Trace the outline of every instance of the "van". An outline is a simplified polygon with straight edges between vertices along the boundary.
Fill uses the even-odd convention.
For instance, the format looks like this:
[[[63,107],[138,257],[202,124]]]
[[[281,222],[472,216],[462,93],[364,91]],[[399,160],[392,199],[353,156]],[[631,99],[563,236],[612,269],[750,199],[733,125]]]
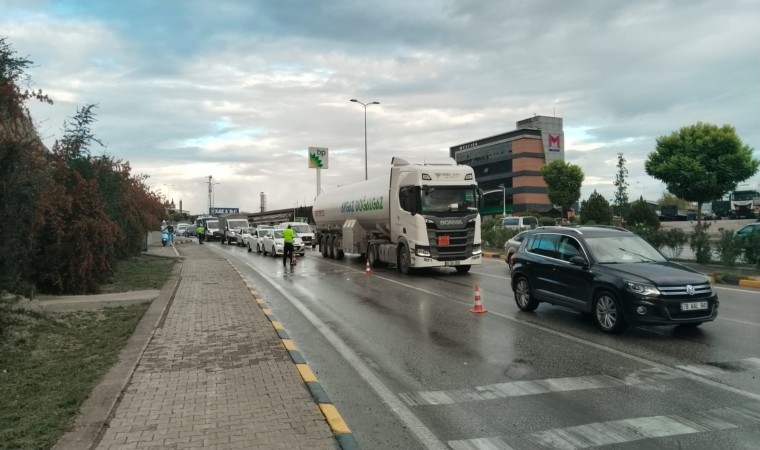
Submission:
[[[532,229],[538,227],[538,221],[536,217],[532,216],[519,216],[517,217],[506,217],[502,219],[502,229],[511,230],[519,230]]]
[[[304,222],[282,222],[279,227],[286,228],[289,224],[294,231],[295,231],[296,235],[302,239],[304,247],[310,246],[313,248],[315,248],[317,244],[314,233],[309,224]]]

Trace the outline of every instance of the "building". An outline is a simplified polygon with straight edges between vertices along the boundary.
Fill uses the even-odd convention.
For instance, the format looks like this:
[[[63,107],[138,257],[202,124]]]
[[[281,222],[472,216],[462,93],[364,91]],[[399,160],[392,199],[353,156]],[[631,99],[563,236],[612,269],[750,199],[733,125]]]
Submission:
[[[547,212],[554,209],[547,195],[547,187],[539,170],[543,165],[558,160],[564,160],[564,139],[562,119],[557,117],[536,116],[518,121],[516,130],[493,136],[479,139],[450,147],[450,156],[459,163],[473,167],[480,188],[487,193],[482,215],[501,215],[504,210],[508,214],[518,215],[530,212]]]

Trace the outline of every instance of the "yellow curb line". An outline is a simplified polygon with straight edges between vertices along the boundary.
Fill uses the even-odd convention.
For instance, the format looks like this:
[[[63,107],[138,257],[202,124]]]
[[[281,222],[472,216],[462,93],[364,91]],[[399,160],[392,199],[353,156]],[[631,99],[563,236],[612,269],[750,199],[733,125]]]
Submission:
[[[307,364],[296,364],[298,370],[304,382],[316,382],[318,381],[316,377],[310,368]]]
[[[330,404],[320,403],[319,406],[329,425],[333,432],[339,434],[346,434],[351,432],[347,425],[343,420],[334,405]]]
[[[268,316],[272,315],[272,313],[270,309],[262,308],[262,310],[264,313],[264,314]]]
[[[756,280],[742,279],[743,280],[739,280],[739,286],[745,287],[749,287],[760,288],[760,281]]]
[[[271,322],[273,326],[276,330],[282,330],[284,329],[282,325],[279,321],[271,321]]]
[[[289,339],[282,339],[282,342],[286,349],[290,351],[296,351],[297,349],[294,343]]]

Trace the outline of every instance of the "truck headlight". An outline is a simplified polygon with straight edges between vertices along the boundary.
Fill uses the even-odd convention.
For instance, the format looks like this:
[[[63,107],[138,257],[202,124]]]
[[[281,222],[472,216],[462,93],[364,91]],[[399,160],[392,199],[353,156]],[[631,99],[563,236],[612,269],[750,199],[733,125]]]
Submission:
[[[431,257],[430,248],[426,246],[418,246],[415,248],[415,252],[417,256],[427,257]]]
[[[480,254],[482,253],[481,246],[480,244],[474,244],[472,250],[472,254],[475,255]]]
[[[648,296],[646,297],[655,296],[659,296],[661,293],[655,286],[648,284],[629,281],[624,281],[626,289],[633,293],[643,296]]]

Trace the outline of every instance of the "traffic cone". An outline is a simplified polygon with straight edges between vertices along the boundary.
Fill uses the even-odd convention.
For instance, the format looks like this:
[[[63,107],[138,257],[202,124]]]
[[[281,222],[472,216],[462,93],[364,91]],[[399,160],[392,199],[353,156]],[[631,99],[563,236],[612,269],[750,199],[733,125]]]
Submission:
[[[366,261],[365,272],[365,276],[369,276],[372,275],[369,259],[367,257]]]
[[[475,313],[484,313],[488,311],[483,307],[483,306],[481,302],[480,292],[479,287],[480,286],[476,284],[475,289],[475,302],[474,306],[470,311],[470,312]]]

